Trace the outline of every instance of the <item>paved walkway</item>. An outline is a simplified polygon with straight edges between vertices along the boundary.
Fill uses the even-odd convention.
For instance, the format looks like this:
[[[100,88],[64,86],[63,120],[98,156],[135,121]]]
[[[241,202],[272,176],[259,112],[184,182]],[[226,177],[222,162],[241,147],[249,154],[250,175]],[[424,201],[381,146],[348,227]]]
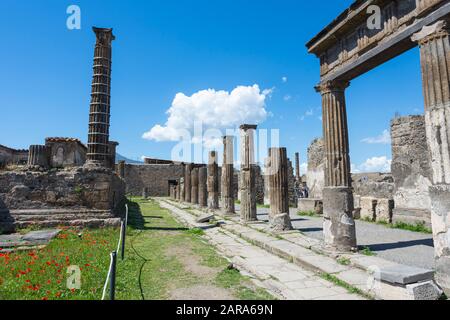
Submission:
[[[297,265],[268,252],[246,241],[232,233],[221,228],[206,228],[205,233],[211,243],[215,245],[217,249],[232,261],[239,269],[247,271],[257,283],[266,288],[268,291],[282,299],[297,300],[360,300],[364,298],[356,294],[350,293],[345,289],[321,278],[310,271],[304,269]],[[195,223],[196,217],[164,201],[159,201],[161,206],[168,209],[182,222],[192,227],[207,227],[207,225]]]
[[[434,252],[432,235],[409,231],[389,228],[385,226],[357,220],[356,225],[357,237],[358,245],[362,247],[368,247],[379,257],[387,260],[406,265],[429,269],[434,269]],[[290,213],[293,227],[307,236],[320,240],[323,240],[322,218],[310,217],[305,217],[297,215],[297,209],[291,208]],[[264,208],[258,208],[258,220],[267,221],[268,217],[268,209]],[[239,205],[236,205],[237,212],[239,212]]]

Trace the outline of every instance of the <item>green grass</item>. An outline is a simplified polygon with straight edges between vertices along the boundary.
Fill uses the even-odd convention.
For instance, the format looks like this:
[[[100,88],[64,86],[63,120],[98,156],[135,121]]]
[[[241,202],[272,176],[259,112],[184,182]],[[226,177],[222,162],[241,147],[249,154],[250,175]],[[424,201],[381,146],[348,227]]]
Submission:
[[[109,263],[109,254],[117,244],[119,229],[85,230],[81,239],[76,230],[68,229],[61,232],[56,239],[49,244],[45,249],[5,254],[0,254],[0,300],[14,300],[69,299],[73,300],[80,299],[86,300],[99,299]],[[81,271],[81,290],[69,290],[66,285],[67,277],[67,266],[78,265]]]
[[[327,273],[321,273],[320,275],[323,279],[332,283],[347,290],[349,293],[353,294],[357,294],[369,299],[372,299],[372,297],[368,295],[361,290],[341,280],[335,276]]]
[[[375,256],[376,254],[368,247],[364,247],[361,251],[360,249],[360,253],[367,256]]]
[[[249,279],[239,273],[227,278],[224,274],[229,266],[228,261],[216,253],[215,249],[203,239],[204,231],[200,229],[189,229],[177,222],[167,210],[160,208],[156,201],[130,198],[129,204],[129,225],[127,231],[125,260],[117,259],[116,300],[156,300],[169,299],[172,291],[178,288],[187,288],[198,285],[214,285],[226,289],[237,299],[274,299],[269,294],[253,285]],[[84,230],[82,238],[78,237],[78,231],[71,229],[65,230],[44,249],[37,251],[0,254],[0,300],[17,300],[28,299],[33,300],[48,299],[73,300],[71,299],[100,300],[109,264],[109,255],[116,247],[119,235],[119,229]],[[77,265],[81,267],[81,290],[70,290],[66,288],[67,275],[66,270],[68,265]],[[198,264],[213,269],[212,279],[194,273],[186,268],[186,257],[190,259],[194,257]]]
[[[402,222],[388,223],[390,222],[384,221],[379,221],[375,222],[371,219],[370,218],[366,218],[361,220],[371,223],[376,223],[376,224],[385,226],[390,228],[404,230],[428,234],[432,234],[432,230],[426,226],[424,222],[419,222],[415,224],[410,224]]]
[[[350,259],[343,257],[341,257],[337,259],[337,262],[342,265],[346,265],[345,266],[352,264],[351,263]]]
[[[257,203],[257,208],[265,208],[270,209],[270,205],[258,204]]]
[[[240,205],[241,203],[241,201],[239,200],[235,200],[235,204],[236,204]]]
[[[300,211],[296,213],[298,214],[297,215],[301,216],[312,217],[322,217],[315,212],[313,211]]]

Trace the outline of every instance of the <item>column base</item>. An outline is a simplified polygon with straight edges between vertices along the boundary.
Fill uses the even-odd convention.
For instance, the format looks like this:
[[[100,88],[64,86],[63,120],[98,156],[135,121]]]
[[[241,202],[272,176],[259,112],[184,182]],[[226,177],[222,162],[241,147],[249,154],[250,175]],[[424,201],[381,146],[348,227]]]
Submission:
[[[431,203],[431,219],[436,260],[436,271],[435,278],[437,282],[442,288],[446,294],[450,296],[450,185],[434,185],[429,188]]]
[[[355,223],[352,216],[353,208],[353,197],[351,189],[347,187],[325,187],[323,191],[324,217],[324,222],[323,226],[324,238],[326,244],[340,251],[356,251],[357,249],[356,232]]]
[[[270,228],[273,230],[271,231],[280,232],[293,230],[293,228],[290,217],[288,213],[281,213],[283,214],[278,214],[270,218]]]

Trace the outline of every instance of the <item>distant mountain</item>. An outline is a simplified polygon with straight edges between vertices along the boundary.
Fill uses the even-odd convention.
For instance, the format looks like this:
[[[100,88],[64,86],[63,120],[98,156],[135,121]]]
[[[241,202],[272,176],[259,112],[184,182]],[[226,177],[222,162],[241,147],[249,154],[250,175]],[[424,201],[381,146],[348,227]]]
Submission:
[[[126,157],[121,155],[118,153],[116,153],[116,163],[118,163],[120,161],[124,161],[129,164],[140,164],[144,163],[142,161],[134,160],[127,158]]]

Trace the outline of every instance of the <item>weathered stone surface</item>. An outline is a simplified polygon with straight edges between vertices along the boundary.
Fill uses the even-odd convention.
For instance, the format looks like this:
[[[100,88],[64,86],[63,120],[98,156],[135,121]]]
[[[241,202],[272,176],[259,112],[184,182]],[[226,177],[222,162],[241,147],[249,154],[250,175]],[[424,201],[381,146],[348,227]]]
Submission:
[[[299,199],[298,202],[298,211],[301,212],[313,212],[316,214],[322,215],[323,213],[323,201],[320,199],[305,198],[303,199]]]
[[[191,164],[185,164],[184,167],[184,182],[185,198],[185,202],[191,202],[191,170],[193,169],[193,165]]]
[[[157,197],[164,197],[169,196],[169,182],[180,180],[182,177],[184,183],[186,178],[184,175],[184,165],[180,164],[145,164],[141,165],[137,164],[124,164],[123,176],[122,177],[126,183],[126,193],[135,196],[141,196],[144,187],[148,189],[148,196]]]
[[[434,272],[433,270],[427,270],[419,268],[403,265],[396,264],[396,265],[381,267],[380,269],[379,276],[380,280],[387,282],[405,285],[425,281],[433,280]]]
[[[396,210],[406,213],[410,210],[414,213],[420,210],[424,216],[423,220],[429,220],[431,204],[429,189],[432,183],[431,170],[429,159],[429,151],[426,138],[425,120],[423,115],[417,115],[415,116],[401,117],[393,119],[391,123],[392,151],[392,162],[391,169],[393,177],[395,181],[395,186],[393,198],[395,202]]]
[[[52,229],[54,230],[48,230],[32,231],[28,233],[21,238],[25,241],[26,241],[37,244],[43,244],[47,243],[52,239],[58,235],[61,230],[57,229]]]
[[[325,175],[324,177],[325,159],[326,159],[323,139],[315,139],[308,148],[308,169],[307,173],[306,178],[307,185],[309,189],[309,197],[317,199],[322,199],[323,195],[323,189],[325,185]]]
[[[198,223],[205,223],[210,221],[214,219],[214,215],[212,214],[207,214],[203,215],[197,218],[196,221]]]
[[[101,165],[106,166],[110,155],[109,146],[110,107],[111,77],[112,41],[116,39],[112,33],[112,29],[96,28],[94,26],[93,30],[96,35],[96,42],[94,56],[94,67],[92,83],[92,89],[90,109],[88,146],[87,159],[90,165],[95,163]]]
[[[199,173],[198,194],[199,206],[202,207],[207,207],[208,200],[207,185],[207,167],[203,167],[199,168]]]
[[[199,196],[198,187],[199,170],[198,168],[194,168],[191,172],[191,203],[194,204],[198,204],[198,194]]]
[[[376,219],[376,215],[377,199],[372,197],[361,197],[360,200],[360,209],[361,207],[360,213],[360,217],[361,219],[375,221]]]
[[[327,244],[339,250],[348,251],[355,251],[357,247],[356,240],[356,233],[355,224],[352,216],[353,208],[353,197],[350,189],[345,187],[326,187],[324,190],[324,223],[323,227],[324,231],[324,239]]]
[[[218,157],[217,152],[211,151],[209,155],[207,174],[208,174],[207,178],[208,200],[208,208],[214,210],[219,208],[219,182]]]
[[[223,138],[224,151],[223,156],[223,162],[221,174],[221,183],[222,185],[221,190],[222,202],[223,210],[225,214],[235,214],[235,210],[234,185],[234,157],[233,136],[227,136]]]
[[[269,220],[271,227],[275,230],[280,231],[291,230],[292,226],[289,215],[288,170],[288,161],[286,148],[269,148],[269,162],[267,168],[266,179],[269,179],[269,191],[270,203]]]
[[[450,266],[448,262],[450,258],[450,142],[450,67],[449,59],[450,53],[450,19],[448,16],[430,26],[424,27],[421,32],[414,35],[412,40],[418,42],[420,47],[421,61],[425,103],[425,118],[426,134],[428,143],[433,185],[429,188],[431,201],[431,218],[436,258],[436,279],[445,292],[450,294]]]
[[[391,223],[392,221],[394,205],[394,200],[390,199],[377,199],[377,201],[375,213],[376,221],[379,222],[386,222]]]
[[[256,190],[256,184],[255,177],[257,168],[254,158],[254,132],[258,126],[254,125],[243,125],[240,127],[241,139],[241,147],[240,145],[241,155],[240,189],[241,197],[241,219],[244,221],[257,221]]]

